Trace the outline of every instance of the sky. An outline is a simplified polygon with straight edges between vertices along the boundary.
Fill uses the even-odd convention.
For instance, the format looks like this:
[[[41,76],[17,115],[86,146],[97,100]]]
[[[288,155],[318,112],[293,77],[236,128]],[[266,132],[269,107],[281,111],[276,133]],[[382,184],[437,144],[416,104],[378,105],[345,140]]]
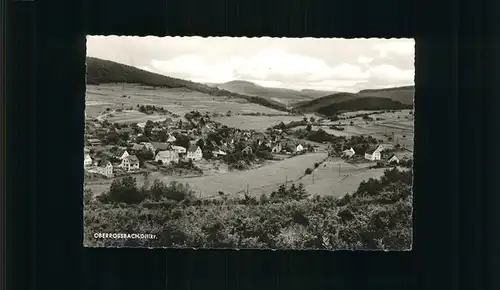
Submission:
[[[309,89],[335,91],[356,92],[363,89],[374,89],[410,85],[414,85],[414,39],[387,39],[372,38],[368,39],[318,38],[276,38],[264,37],[258,38],[208,37],[136,37],[114,36],[87,36],[87,56],[95,57],[134,66],[146,70],[168,76],[204,83],[222,83],[235,80],[246,80],[263,86],[296,89]]]

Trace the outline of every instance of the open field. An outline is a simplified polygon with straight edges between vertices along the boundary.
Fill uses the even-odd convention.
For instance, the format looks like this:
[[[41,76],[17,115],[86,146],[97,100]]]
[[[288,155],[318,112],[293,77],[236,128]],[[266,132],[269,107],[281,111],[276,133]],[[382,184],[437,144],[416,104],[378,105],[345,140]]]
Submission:
[[[287,180],[290,182],[296,180],[302,176],[307,167],[313,167],[315,162],[319,162],[327,157],[327,153],[310,153],[279,161],[274,162],[262,167],[246,171],[235,171],[214,175],[189,178],[163,176],[160,172],[151,173],[149,178],[151,183],[155,178],[167,183],[174,181],[187,183],[203,197],[214,196],[218,195],[218,191],[222,191],[227,194],[236,194],[245,192],[248,182],[248,189],[250,194],[270,193]],[[103,181],[90,183],[85,187],[91,189],[96,195],[108,190],[112,180],[103,180]],[[136,175],[138,186],[144,185],[144,175]]]
[[[394,143],[398,142],[402,145],[411,150],[413,150],[414,126],[413,116],[409,115],[410,110],[400,110],[400,111],[375,114],[370,116],[375,119],[375,121],[368,122],[360,117],[356,117],[351,119],[334,121],[327,121],[323,122],[324,126],[313,126],[312,129],[316,130],[320,128],[326,132],[338,136],[344,136],[348,137],[358,135],[369,135],[384,142]],[[370,113],[370,111],[358,111],[341,114],[344,116],[357,116],[355,115]],[[333,130],[327,126],[340,124],[344,129],[343,131]],[[390,141],[387,138],[394,136],[394,140]],[[382,118],[382,120],[376,120],[377,118]],[[305,128],[303,125],[298,128]]]
[[[308,193],[316,195],[321,195],[342,196],[348,193],[354,192],[358,187],[361,182],[370,178],[378,178],[382,176],[385,169],[384,168],[372,169],[367,168],[373,164],[349,164],[339,158],[330,158],[314,171],[314,174],[308,175],[300,180],[305,186]]]
[[[136,110],[125,110],[121,112],[114,112],[110,114],[104,114],[99,117],[103,120],[106,120],[113,123],[138,123],[145,122],[149,120],[154,121],[160,121],[164,120],[168,116],[163,115],[151,114],[152,115],[145,114]]]
[[[238,115],[227,117],[217,117],[213,120],[228,126],[233,127],[240,129],[248,130],[252,129],[258,131],[264,131],[268,128],[278,124],[281,122],[288,123],[292,121],[299,121],[304,118],[301,116],[258,116]]]
[[[121,108],[123,106],[127,108],[131,107],[136,108],[137,105],[149,105],[160,106],[181,116],[190,111],[197,110],[201,112],[212,112],[225,113],[228,111],[235,113],[244,113],[257,112],[271,114],[283,113],[283,112],[249,102],[241,98],[231,98],[223,96],[213,96],[195,91],[191,91],[181,88],[157,88],[153,90],[144,87],[131,84],[104,84],[100,85],[87,85],[86,103],[90,108],[94,107],[93,103],[98,102],[104,103],[108,105],[96,105],[103,110],[106,108],[114,109]]]

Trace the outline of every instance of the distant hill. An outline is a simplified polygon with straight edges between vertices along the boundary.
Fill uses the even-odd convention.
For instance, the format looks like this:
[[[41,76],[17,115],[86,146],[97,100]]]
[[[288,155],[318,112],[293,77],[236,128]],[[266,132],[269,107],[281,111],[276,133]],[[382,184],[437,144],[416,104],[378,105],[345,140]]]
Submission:
[[[311,101],[304,101],[293,105],[293,109],[306,113],[315,112],[321,108],[327,106],[345,101],[354,99],[358,97],[355,93],[336,93],[334,94],[318,98]]]
[[[297,90],[282,88],[266,87],[258,85],[252,82],[239,80],[236,80],[225,83],[216,85],[219,88],[236,93],[248,95],[261,97],[280,102],[287,105],[299,102],[299,101],[310,100],[319,97],[332,94],[333,92],[320,91],[312,90]]]
[[[357,93],[337,93],[322,97],[309,101],[300,102],[293,105],[294,110],[306,113],[316,112],[327,115],[332,115],[339,111],[369,110],[400,109],[411,108],[413,105],[413,98],[415,89],[412,85],[408,87],[391,88],[378,90],[364,90]]]
[[[172,88],[183,88],[207,94],[213,96],[229,96],[246,99],[247,101],[278,110],[283,111],[288,111],[285,105],[279,102],[266,98],[251,95],[247,95],[218,88],[195,82],[169,77],[139,69],[135,67],[126,65],[111,61],[91,57],[87,57],[87,84],[91,84],[96,85],[110,83],[131,83],[157,87]]]
[[[334,115],[342,111],[374,110],[389,110],[406,109],[411,108],[411,105],[407,105],[387,98],[373,97],[361,97],[348,100],[322,107],[317,110],[318,113],[329,116]]]
[[[382,89],[368,90],[364,90],[360,91],[357,95],[361,96],[370,97],[377,97],[388,98],[392,100],[400,102],[404,104],[413,105],[414,101],[415,87],[413,86],[405,86],[401,87],[398,87]]]

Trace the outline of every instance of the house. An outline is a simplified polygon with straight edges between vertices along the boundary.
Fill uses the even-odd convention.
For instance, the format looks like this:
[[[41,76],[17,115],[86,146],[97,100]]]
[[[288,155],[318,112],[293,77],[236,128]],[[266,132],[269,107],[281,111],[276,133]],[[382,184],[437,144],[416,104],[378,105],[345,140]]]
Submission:
[[[216,149],[218,150],[213,150],[212,153],[215,157],[224,156],[228,154],[223,150],[221,149]]]
[[[285,149],[287,152],[296,153],[303,151],[304,149],[303,145],[299,143],[292,141],[288,141],[286,144]]]
[[[167,142],[171,143],[176,141],[176,139],[173,135],[169,134],[168,135]]]
[[[164,151],[169,149],[170,147],[170,145],[166,143],[158,142],[151,142],[151,144],[154,149],[154,151]]]
[[[278,142],[275,146],[272,147],[271,152],[274,153],[278,153],[282,151],[282,148],[281,143]]]
[[[102,143],[99,139],[95,139],[96,138],[92,139],[88,139],[88,143],[89,142],[91,146],[98,146],[102,145]]]
[[[123,157],[120,167],[127,171],[138,170],[139,168],[139,159],[134,155],[127,155],[124,159]]]
[[[135,142],[129,150],[134,152],[138,152],[146,149],[144,145],[139,144],[135,144]]]
[[[155,150],[154,146],[151,143],[147,142],[141,142],[140,144],[144,146],[146,150],[148,150],[154,152]]]
[[[242,153],[247,154],[251,154],[252,152],[252,148],[250,146],[246,146],[242,151]]]
[[[411,152],[398,152],[391,155],[391,156],[388,160],[389,163],[397,163],[411,159],[413,157]]]
[[[381,151],[380,151],[376,149],[370,149],[365,152],[365,159],[372,161],[376,161],[381,160]]]
[[[116,152],[115,157],[121,160],[125,159],[126,158],[130,155],[127,151],[128,150],[122,149],[120,149]]]
[[[179,156],[177,152],[173,150],[163,150],[165,151],[161,151],[156,154],[155,159],[156,162],[160,162],[160,160],[162,164],[169,164],[172,162],[179,162]]]
[[[131,134],[133,131],[133,129],[131,128],[126,127],[128,128],[122,128],[117,130],[117,133],[121,135],[124,134]]]
[[[106,160],[101,160],[98,164],[96,168],[97,172],[109,178],[111,178],[114,176],[113,172],[113,168],[112,163]]]
[[[343,156],[347,157],[351,157],[355,155],[355,152],[353,148],[352,147],[349,149],[347,149],[343,151]]]
[[[188,149],[186,158],[194,161],[201,160],[203,156],[203,155],[202,151],[200,147],[196,145],[191,145]]]
[[[84,167],[87,167],[92,165],[92,159],[89,154],[85,154],[84,159]]]
[[[185,148],[181,146],[171,146],[171,149],[175,151],[179,154],[185,154],[186,152],[186,148]]]
[[[377,148],[376,150],[380,152],[387,150],[391,150],[394,149],[394,145],[390,144],[380,144]]]

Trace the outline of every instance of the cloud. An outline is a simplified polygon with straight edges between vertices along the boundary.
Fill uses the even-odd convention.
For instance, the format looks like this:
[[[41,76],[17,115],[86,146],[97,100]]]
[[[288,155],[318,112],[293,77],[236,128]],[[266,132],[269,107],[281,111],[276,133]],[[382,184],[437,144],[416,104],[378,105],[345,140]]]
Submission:
[[[173,77],[206,83],[220,83],[236,80],[244,80],[267,86],[301,89],[334,90],[351,90],[393,85],[406,85],[413,84],[414,74],[414,41],[406,39],[347,39],[251,38],[214,37],[210,38],[194,37],[101,37],[88,37],[87,48],[88,55],[135,66],[145,70]]]
[[[363,65],[369,65],[373,60],[373,58],[368,57],[364,56],[360,56],[357,58],[357,62]]]
[[[383,80],[387,82],[399,82],[414,83],[414,70],[403,70],[391,65],[379,65],[369,69],[368,72],[372,78],[379,80]]]
[[[391,54],[408,55],[413,55],[414,53],[414,40],[413,39],[409,40],[405,40],[387,41],[389,42],[374,44],[373,49],[379,52],[379,57],[384,58]]]
[[[363,71],[359,66],[347,63],[343,63],[333,67],[327,65],[324,60],[302,55],[290,53],[276,49],[266,49],[258,52],[254,55],[248,58],[237,56],[228,57],[224,60],[218,62],[214,62],[201,56],[191,54],[178,56],[166,61],[156,60],[152,60],[150,66],[155,70],[168,75],[185,75],[190,74],[193,80],[208,82],[225,82],[237,79],[249,79],[263,81],[272,81],[285,83],[296,82],[318,82],[328,80],[362,80],[370,75]]]

